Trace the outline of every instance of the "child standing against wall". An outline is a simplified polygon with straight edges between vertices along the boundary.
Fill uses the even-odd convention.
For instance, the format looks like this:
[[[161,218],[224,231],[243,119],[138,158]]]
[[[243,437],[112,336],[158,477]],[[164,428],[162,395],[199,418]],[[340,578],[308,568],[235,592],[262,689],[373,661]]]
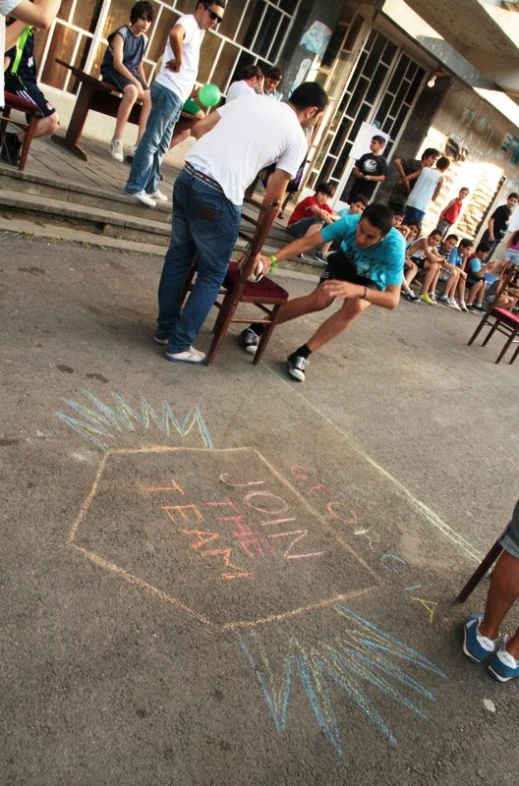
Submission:
[[[465,187],[461,188],[457,197],[451,200],[448,204],[442,211],[439,216],[438,230],[442,233],[443,237],[457,221],[461,213],[463,205],[463,200],[466,199],[469,194],[469,189]]]

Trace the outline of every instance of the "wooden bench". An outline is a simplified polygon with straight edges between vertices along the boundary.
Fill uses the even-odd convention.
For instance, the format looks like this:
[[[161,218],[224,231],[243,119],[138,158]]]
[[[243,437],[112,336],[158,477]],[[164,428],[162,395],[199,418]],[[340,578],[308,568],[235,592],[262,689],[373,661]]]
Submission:
[[[0,116],[0,144],[3,144],[3,137],[9,122],[18,129],[25,131],[25,136],[21,151],[18,168],[21,172],[25,167],[29,151],[36,127],[37,122],[42,117],[39,109],[34,103],[5,90],[4,107]],[[22,113],[28,117],[28,122],[22,122],[11,117],[12,110]]]
[[[122,94],[109,84],[98,79],[62,60],[57,57],[56,62],[60,65],[70,70],[80,85],[73,113],[68,128],[64,137],[56,135],[51,136],[53,142],[84,161],[88,161],[88,156],[79,143],[89,111],[95,111],[116,118]],[[197,122],[197,118],[183,111],[176,125],[172,141],[172,146],[180,134],[189,129]],[[130,112],[129,123],[138,124],[141,108],[140,104],[135,104]]]

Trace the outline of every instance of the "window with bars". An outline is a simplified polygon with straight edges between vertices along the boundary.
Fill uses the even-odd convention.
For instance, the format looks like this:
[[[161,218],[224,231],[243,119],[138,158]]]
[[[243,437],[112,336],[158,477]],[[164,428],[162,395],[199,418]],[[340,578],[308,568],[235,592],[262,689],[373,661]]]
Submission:
[[[223,20],[217,31],[208,31],[202,45],[198,79],[200,83],[213,82],[225,91],[232,79],[238,77],[244,65],[258,62],[264,66],[275,65],[280,56],[301,0],[237,0],[228,3]],[[128,21],[133,0],[63,0],[58,18],[48,33],[38,35],[37,56],[40,67],[40,79],[47,84],[73,93],[77,87],[71,73],[54,63],[57,56],[97,76],[107,43],[107,34]],[[149,34],[150,42],[144,61],[144,69],[148,79],[152,79],[158,61],[162,55],[170,29],[181,14],[192,13],[195,7],[195,0],[153,0],[155,19]]]
[[[353,72],[339,101],[334,116],[325,133],[307,185],[312,188],[318,180],[326,180],[338,185],[343,178],[353,144],[363,122],[369,122],[389,134],[390,138],[384,152],[385,157],[389,154],[399,133],[406,123],[426,72],[396,45],[376,30],[372,29],[365,42]],[[347,57],[361,26],[353,20],[345,34],[343,49]],[[347,185],[340,197],[344,201],[349,189]]]

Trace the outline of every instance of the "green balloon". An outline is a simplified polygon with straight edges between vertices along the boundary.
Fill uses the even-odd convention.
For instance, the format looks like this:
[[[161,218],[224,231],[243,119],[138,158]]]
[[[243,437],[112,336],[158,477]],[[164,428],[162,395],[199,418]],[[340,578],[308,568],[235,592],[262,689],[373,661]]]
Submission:
[[[219,102],[221,98],[221,94],[220,90],[217,85],[212,84],[208,84],[201,87],[198,94],[198,98],[201,104],[206,107],[212,107],[216,106]]]

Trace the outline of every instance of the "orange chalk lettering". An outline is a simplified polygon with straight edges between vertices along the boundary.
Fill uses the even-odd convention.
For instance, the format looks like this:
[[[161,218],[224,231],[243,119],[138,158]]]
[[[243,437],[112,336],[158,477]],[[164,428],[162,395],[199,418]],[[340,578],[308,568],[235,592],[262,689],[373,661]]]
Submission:
[[[175,516],[178,515],[182,520],[188,521],[188,511],[193,511],[195,518],[199,521],[203,521],[203,516],[195,504],[189,504],[191,505],[177,506],[163,506],[162,508],[166,513],[173,523],[177,523]]]
[[[143,490],[148,493],[165,492],[172,492],[170,491],[178,492],[184,496],[184,491],[174,479],[171,480],[171,486],[167,487],[144,487]]]
[[[202,557],[223,557],[225,566],[232,571],[228,573],[223,573],[219,576],[223,580],[233,580],[239,578],[244,578],[250,575],[247,571],[240,567],[233,564],[231,561],[232,550],[228,548],[206,551],[202,553]]]
[[[195,536],[199,539],[197,541],[190,544],[190,548],[197,550],[201,548],[206,546],[216,540],[221,536],[217,533],[199,530],[194,530],[182,529],[182,533],[188,536]]]

